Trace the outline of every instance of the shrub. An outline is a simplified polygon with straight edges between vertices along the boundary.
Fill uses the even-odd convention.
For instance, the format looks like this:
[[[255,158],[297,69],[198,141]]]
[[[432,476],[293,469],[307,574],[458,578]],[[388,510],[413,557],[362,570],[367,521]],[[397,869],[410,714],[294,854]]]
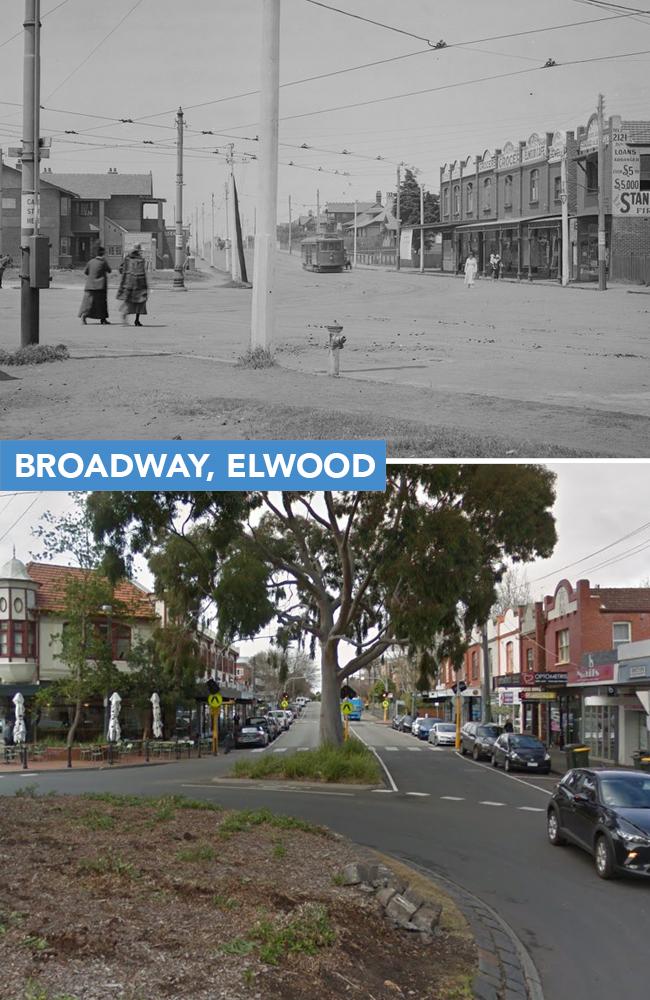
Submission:
[[[342,746],[324,745],[314,750],[297,752],[284,755],[264,755],[254,760],[242,760],[235,763],[234,776],[253,778],[281,777],[291,780],[310,780],[331,783],[344,783],[377,784],[381,782],[381,773],[376,758],[359,740],[352,739],[345,742]]]

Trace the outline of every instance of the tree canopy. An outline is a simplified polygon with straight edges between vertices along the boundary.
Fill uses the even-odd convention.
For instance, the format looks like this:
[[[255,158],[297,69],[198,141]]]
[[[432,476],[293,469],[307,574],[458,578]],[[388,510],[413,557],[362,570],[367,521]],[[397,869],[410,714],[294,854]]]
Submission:
[[[551,555],[556,539],[553,515],[554,477],[548,469],[529,465],[465,465],[388,466],[385,492],[103,493],[90,494],[87,507],[98,539],[105,543],[105,569],[113,573],[127,572],[134,554],[145,554],[156,577],[157,590],[179,621],[199,621],[211,607],[224,643],[252,636],[264,628],[275,628],[280,647],[292,642],[321,653],[321,741],[338,742],[342,736],[338,694],[343,681],[396,645],[421,656],[426,669],[432,669],[443,655],[460,662],[472,627],[485,621],[495,598],[495,587],[509,563]]]
[[[420,223],[420,185],[413,170],[407,167],[400,188],[400,217],[402,225],[416,225]],[[429,191],[424,192],[424,223],[439,222],[439,196]]]

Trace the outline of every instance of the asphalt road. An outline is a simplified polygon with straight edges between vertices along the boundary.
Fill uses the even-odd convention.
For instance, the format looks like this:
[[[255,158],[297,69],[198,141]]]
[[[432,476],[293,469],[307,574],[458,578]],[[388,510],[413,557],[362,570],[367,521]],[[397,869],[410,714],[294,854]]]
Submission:
[[[336,788],[321,791],[216,785],[211,781],[233,757],[176,762],[154,768],[1,776],[0,794],[11,794],[19,787],[36,782],[40,793],[105,790],[144,794],[182,793],[217,801],[234,808],[265,806],[327,825],[355,841],[399,857],[456,882],[488,903],[509,923],[529,951],[541,975],[547,1000],[608,1000],[613,995],[645,998],[649,993],[646,955],[648,922],[650,918],[650,884],[624,879],[608,882],[598,879],[590,857],[574,848],[551,848],[545,836],[545,807],[554,779],[509,776],[461,757],[450,749],[435,749],[376,722],[352,724],[357,734],[374,747],[398,790],[353,791]],[[284,746],[315,745],[319,707],[312,705],[301,721],[263,753],[281,752]]]

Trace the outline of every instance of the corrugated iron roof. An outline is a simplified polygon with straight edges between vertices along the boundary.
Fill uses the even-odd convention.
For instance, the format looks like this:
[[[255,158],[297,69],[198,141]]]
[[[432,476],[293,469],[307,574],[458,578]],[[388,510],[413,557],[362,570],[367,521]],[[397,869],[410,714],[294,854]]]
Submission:
[[[80,568],[34,562],[29,562],[27,568],[30,578],[38,584],[37,607],[42,611],[62,612],[65,608],[65,593],[67,581],[71,578],[82,578],[85,571]],[[127,616],[151,620],[156,617],[154,596],[132,581],[124,580],[117,583],[113,590],[115,600],[125,607]]]
[[[623,121],[621,124],[621,131],[628,133],[628,142],[638,143],[642,143],[646,142],[650,144],[650,121]]]

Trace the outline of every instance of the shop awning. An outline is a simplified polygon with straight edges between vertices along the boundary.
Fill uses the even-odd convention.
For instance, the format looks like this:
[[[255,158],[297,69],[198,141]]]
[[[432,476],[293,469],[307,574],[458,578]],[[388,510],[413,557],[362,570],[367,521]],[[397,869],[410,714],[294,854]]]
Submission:
[[[544,228],[544,224],[547,223],[553,226],[562,221],[562,215],[555,216],[524,217],[480,223],[465,224],[457,226],[457,231],[478,231],[497,228],[506,229],[512,228],[524,223],[532,224],[534,228]]]

